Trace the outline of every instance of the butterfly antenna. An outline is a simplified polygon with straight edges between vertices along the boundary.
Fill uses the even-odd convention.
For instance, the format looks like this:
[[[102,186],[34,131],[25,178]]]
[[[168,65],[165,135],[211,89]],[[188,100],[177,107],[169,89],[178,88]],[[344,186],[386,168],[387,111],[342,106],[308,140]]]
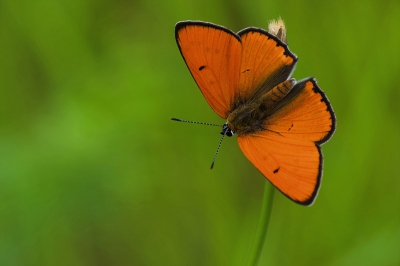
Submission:
[[[213,124],[209,123],[201,122],[186,120],[181,119],[177,118],[169,118],[174,121],[181,122],[196,124],[206,125],[210,126],[214,126],[221,127],[222,125]]]
[[[226,135],[222,135],[222,137],[218,145],[214,158],[211,165],[210,170],[214,169],[213,168],[218,154],[223,140],[225,136]]]

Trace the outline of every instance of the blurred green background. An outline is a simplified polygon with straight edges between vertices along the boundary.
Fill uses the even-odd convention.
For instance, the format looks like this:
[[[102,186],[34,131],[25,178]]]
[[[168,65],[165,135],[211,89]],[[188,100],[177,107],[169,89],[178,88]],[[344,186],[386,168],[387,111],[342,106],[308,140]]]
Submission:
[[[254,235],[261,206],[265,180],[243,155],[233,137],[224,141],[214,170],[210,172],[209,167],[220,137],[220,129],[172,122],[170,116],[214,123],[224,123],[207,105],[182,59],[174,40],[174,24],[182,20],[203,20],[226,26],[234,31],[250,26],[267,28],[269,20],[282,16],[287,25],[289,48],[300,58],[294,76],[297,80],[314,75],[330,100],[337,116],[337,130],[330,142],[323,146],[325,161],[322,187],[314,206],[306,207],[295,204],[279,193],[275,193],[271,222],[259,265],[400,265],[400,104],[399,1],[152,1],[143,0],[131,1],[28,1],[0,1],[0,265],[243,265]]]

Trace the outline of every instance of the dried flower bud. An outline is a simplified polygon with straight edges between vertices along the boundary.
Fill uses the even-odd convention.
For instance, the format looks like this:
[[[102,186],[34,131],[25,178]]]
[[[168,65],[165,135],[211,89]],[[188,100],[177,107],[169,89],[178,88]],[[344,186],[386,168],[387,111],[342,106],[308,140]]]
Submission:
[[[278,37],[280,40],[286,44],[287,44],[286,34],[286,30],[285,25],[282,19],[280,18],[276,19],[278,20],[271,20],[268,26],[268,32]]]

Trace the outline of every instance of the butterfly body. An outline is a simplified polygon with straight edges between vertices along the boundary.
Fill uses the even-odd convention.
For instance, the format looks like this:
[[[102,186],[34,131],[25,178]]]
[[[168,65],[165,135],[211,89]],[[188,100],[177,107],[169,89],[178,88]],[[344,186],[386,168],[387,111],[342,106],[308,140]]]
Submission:
[[[290,79],[279,84],[273,88],[268,88],[264,90],[264,94],[262,94],[258,97],[254,97],[242,103],[242,101],[238,101],[237,107],[228,115],[227,120],[228,125],[233,132],[238,135],[248,134],[259,131],[267,130],[268,120],[268,116],[274,113],[278,103],[284,100],[284,98],[289,92],[295,83],[294,79]]]
[[[193,77],[205,98],[213,110],[226,121],[221,134],[229,136],[237,135],[238,143],[244,154],[269,181],[286,196],[297,203],[304,205],[312,204],[318,192],[322,175],[322,153],[319,146],[331,137],[335,129],[335,116],[331,106],[323,91],[319,88],[314,78],[308,78],[297,82],[290,77],[298,59],[282,40],[286,40],[286,32],[281,30],[275,35],[258,28],[247,28],[235,33],[224,27],[210,23],[198,21],[181,21],[175,26],[175,37],[181,53]]]

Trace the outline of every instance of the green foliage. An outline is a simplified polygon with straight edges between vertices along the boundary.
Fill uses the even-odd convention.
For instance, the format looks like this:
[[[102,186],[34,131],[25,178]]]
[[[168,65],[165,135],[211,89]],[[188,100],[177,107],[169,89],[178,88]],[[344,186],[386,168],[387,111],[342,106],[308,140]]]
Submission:
[[[189,19],[209,21],[237,31],[248,26],[267,27],[269,20],[281,16],[287,24],[289,48],[300,58],[294,76],[297,80],[313,75],[330,100],[337,116],[337,130],[330,142],[323,146],[325,162],[322,188],[313,207],[298,206],[276,191],[268,234],[259,265],[398,265],[400,261],[400,167],[400,124],[399,53],[400,33],[398,22],[400,15],[400,1],[290,1],[286,2],[212,1],[10,1],[0,1],[0,265],[244,265],[255,232],[266,180],[244,157],[233,138],[225,139],[213,171],[208,170],[219,139],[219,128],[171,122],[170,116],[214,123],[223,123],[207,105],[185,65],[174,40],[174,26],[177,21]]]

